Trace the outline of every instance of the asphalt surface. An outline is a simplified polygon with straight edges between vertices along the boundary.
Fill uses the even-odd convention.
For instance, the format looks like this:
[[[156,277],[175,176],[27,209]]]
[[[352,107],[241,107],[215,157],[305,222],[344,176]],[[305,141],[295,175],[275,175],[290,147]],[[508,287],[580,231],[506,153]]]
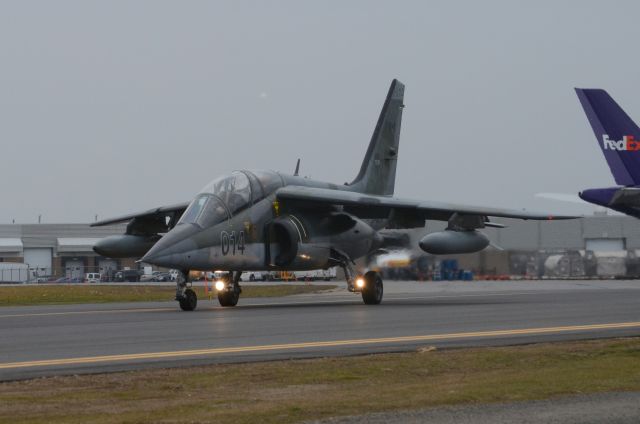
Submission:
[[[407,282],[386,282],[383,304],[375,306],[364,305],[360,297],[341,289],[325,294],[263,299],[242,299],[236,308],[223,308],[201,296],[196,312],[181,312],[176,302],[20,307],[0,307],[0,381],[49,375],[126,370],[154,366],[180,366],[210,363],[255,361],[330,355],[342,355],[409,350],[428,345],[444,347],[499,345],[561,340],[640,335],[640,281],[607,281]]]
[[[470,405],[363,415],[337,418],[313,422],[317,424],[383,424],[394,422],[409,424],[429,423],[434,424],[500,424],[504,423],[537,424],[637,424],[640,419],[640,392],[622,392],[575,396],[538,401],[500,403],[485,405]]]

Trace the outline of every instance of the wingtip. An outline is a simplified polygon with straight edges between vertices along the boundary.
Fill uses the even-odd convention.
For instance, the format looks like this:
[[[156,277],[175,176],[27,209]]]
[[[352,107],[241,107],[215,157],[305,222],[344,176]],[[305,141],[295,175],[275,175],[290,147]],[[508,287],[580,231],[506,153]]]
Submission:
[[[547,218],[548,221],[557,220],[563,220],[580,219],[586,217],[583,215],[549,215]]]

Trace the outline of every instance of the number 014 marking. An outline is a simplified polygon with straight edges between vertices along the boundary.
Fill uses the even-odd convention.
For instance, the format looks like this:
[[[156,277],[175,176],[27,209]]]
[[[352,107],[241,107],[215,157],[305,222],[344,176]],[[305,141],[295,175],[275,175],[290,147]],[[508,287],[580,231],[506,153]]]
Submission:
[[[230,233],[226,231],[221,231],[221,250],[223,255],[225,256],[229,254],[234,255],[238,252],[240,252],[240,254],[244,254],[245,246],[245,236],[244,231],[231,231]]]

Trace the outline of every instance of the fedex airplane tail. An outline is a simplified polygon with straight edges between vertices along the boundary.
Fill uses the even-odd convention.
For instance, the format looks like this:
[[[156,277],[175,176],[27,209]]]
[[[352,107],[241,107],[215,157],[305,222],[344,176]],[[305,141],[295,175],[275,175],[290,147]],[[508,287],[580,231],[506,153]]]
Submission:
[[[633,121],[605,90],[599,89],[582,89],[576,88],[576,92],[594,132],[616,182],[622,186],[633,186],[640,185],[640,129]]]

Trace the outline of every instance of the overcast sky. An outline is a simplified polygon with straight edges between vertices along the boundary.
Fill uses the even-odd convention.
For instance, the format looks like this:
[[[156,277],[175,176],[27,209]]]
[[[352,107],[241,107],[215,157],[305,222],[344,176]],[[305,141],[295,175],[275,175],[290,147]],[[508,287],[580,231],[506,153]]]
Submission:
[[[103,218],[189,199],[212,178],[239,168],[268,168],[292,173],[297,157],[302,157],[301,174],[338,183],[352,180],[359,167],[391,79],[398,78],[406,85],[396,196],[535,210],[590,213],[594,208],[535,198],[538,192],[575,193],[583,188],[615,185],[572,87],[603,87],[639,122],[640,100],[638,43],[640,3],[636,1],[484,1],[480,2],[326,1],[34,1],[0,1],[0,138],[2,145],[0,222],[31,223],[42,213],[43,222],[91,222],[96,214]]]

